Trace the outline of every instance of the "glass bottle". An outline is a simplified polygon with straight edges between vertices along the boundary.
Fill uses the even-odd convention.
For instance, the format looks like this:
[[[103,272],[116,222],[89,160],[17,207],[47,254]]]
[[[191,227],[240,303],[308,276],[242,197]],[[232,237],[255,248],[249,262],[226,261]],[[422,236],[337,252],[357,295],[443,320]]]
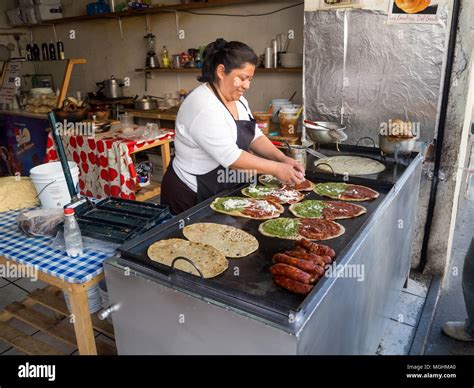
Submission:
[[[55,45],[52,40],[50,40],[49,47],[49,56],[50,60],[56,60],[57,58],[56,53],[56,49]]]
[[[58,41],[57,44],[58,59],[63,60],[65,59],[64,45],[62,41]]]
[[[171,64],[168,51],[166,47],[167,46],[163,46],[162,59],[162,64],[163,68],[170,68],[171,66]]]

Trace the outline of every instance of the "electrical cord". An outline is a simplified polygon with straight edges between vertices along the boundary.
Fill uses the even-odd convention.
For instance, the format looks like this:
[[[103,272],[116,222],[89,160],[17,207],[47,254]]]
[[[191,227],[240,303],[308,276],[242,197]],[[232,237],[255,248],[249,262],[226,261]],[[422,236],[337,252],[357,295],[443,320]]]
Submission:
[[[297,7],[304,4],[304,2],[301,2],[290,6],[284,7],[277,10],[265,13],[259,14],[246,14],[244,15],[240,14],[236,14],[214,13],[201,13],[193,11],[187,10],[179,10],[178,12],[188,13],[191,14],[199,16],[216,16],[237,17],[255,17],[266,16],[274,14],[285,10]]]

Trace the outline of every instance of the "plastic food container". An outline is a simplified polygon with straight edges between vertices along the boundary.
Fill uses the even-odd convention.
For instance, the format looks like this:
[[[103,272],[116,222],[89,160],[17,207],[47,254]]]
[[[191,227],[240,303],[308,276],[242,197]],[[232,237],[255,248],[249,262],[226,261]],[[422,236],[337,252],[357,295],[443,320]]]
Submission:
[[[272,120],[273,122],[278,124],[279,123],[279,119],[278,114],[280,110],[283,106],[289,105],[291,103],[289,99],[273,99],[271,102],[273,114],[272,116]]]
[[[298,113],[301,107],[300,105],[288,105],[282,107],[279,113],[279,117],[280,125],[281,136],[288,137],[297,137],[298,123],[299,120]]]
[[[266,112],[260,111],[258,112],[254,112],[253,115],[256,121],[258,126],[261,130],[263,134],[268,135],[270,130],[270,121],[273,115]]]

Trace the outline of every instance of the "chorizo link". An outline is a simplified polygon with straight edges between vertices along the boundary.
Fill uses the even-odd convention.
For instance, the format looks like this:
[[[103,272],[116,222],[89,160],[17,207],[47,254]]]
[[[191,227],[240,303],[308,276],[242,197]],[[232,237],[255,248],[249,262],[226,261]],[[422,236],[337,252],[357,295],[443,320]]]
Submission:
[[[283,276],[275,275],[273,279],[276,284],[294,293],[305,295],[309,293],[313,287],[312,285],[305,284],[294,280]]]
[[[314,261],[306,260],[301,259],[287,255],[282,253],[278,253],[273,256],[273,261],[276,263],[281,263],[290,265],[300,269],[311,274],[322,276],[324,273],[324,269],[315,262]]]
[[[279,263],[270,267],[270,272],[274,275],[280,275],[297,281],[302,283],[309,284],[316,280],[316,276],[310,274],[295,267],[283,263]]]
[[[313,253],[309,253],[306,251],[295,250],[297,251],[286,251],[285,254],[289,256],[294,257],[298,259],[316,262],[318,265],[324,268],[326,264],[330,264],[333,260],[328,256],[320,256]]]
[[[336,254],[334,250],[328,246],[315,243],[312,242],[306,239],[295,240],[295,246],[300,247],[310,252],[314,253],[318,255],[327,256],[331,256],[329,257],[334,258]]]

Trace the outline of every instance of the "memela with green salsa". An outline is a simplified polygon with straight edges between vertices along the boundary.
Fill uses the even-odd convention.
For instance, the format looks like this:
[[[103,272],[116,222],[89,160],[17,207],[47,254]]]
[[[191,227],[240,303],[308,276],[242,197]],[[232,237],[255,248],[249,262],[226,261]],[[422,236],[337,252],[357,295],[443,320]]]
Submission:
[[[313,189],[316,194],[334,199],[349,201],[364,201],[373,200],[379,197],[379,193],[376,191],[366,186],[350,184],[338,182],[331,182],[327,183],[321,183],[315,184],[314,189]]]

